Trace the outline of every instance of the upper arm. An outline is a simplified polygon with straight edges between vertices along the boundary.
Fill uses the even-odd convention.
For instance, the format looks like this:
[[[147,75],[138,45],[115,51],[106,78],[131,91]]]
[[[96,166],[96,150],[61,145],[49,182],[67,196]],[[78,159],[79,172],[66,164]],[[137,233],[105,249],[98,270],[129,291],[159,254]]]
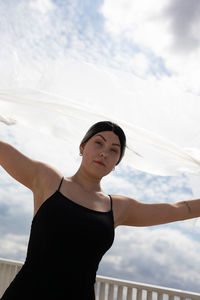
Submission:
[[[32,190],[34,189],[34,187],[36,176],[40,164],[41,163],[37,161],[32,159],[21,153],[21,152],[11,145],[7,143],[0,141],[0,164],[6,171],[8,173],[15,179],[19,182],[26,186],[28,188]]]
[[[121,201],[125,200],[126,205],[122,212],[121,221],[120,225],[135,226],[149,226],[162,224],[176,221],[184,219],[185,213],[185,208],[180,205],[165,203],[144,203],[134,199],[126,197],[122,197]]]

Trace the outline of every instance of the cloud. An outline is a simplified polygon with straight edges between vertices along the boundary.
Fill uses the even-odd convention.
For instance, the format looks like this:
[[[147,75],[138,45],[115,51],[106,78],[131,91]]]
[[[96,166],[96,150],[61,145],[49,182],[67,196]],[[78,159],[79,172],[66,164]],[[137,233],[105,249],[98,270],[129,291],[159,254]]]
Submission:
[[[154,0],[147,1],[145,0],[140,0],[132,1],[128,0],[124,1],[120,0],[115,1],[113,0],[105,0],[102,6],[101,11],[105,18],[105,25],[106,29],[114,34],[118,35],[123,33],[124,34],[140,45],[147,46],[152,49],[159,55],[172,45],[179,50],[189,52],[198,48],[200,40],[198,30],[200,23],[199,18],[200,14],[199,10],[200,4],[198,0],[193,0],[189,2],[186,0],[176,0],[170,1],[162,0],[158,2]]]
[[[200,50],[199,45],[199,21],[198,14],[199,2],[194,0],[190,1],[189,10],[191,14],[187,14],[187,1],[169,1],[163,0],[158,2],[154,0],[146,1],[116,0],[106,0],[102,3],[93,1],[91,8],[93,13],[89,14],[87,4],[79,6],[79,1],[64,1],[54,2],[49,0],[37,1],[2,1],[0,5],[1,13],[0,28],[2,33],[0,43],[7,46],[1,48],[0,53],[4,60],[12,62],[6,68],[5,63],[0,64],[5,73],[0,85],[6,84],[8,77],[15,80],[16,76],[20,79],[26,78],[33,81],[35,77],[39,80],[43,76],[52,60],[66,58],[82,59],[96,64],[105,65],[131,72],[146,79],[154,77],[164,79],[169,76],[171,81],[183,88],[198,93],[199,89],[198,79],[200,70],[196,67]],[[31,77],[28,70],[31,66]]]
[[[133,228],[121,227],[117,229],[114,246],[105,256],[99,268],[98,274],[119,278],[123,278],[129,280],[142,282],[186,290],[196,291],[199,292],[199,272],[198,268],[200,261],[199,256],[200,242],[194,242],[188,237],[173,228],[172,229],[160,226],[160,227],[154,229],[140,228]]]
[[[37,10],[38,12],[44,15],[48,14],[50,12],[54,11],[55,7],[54,3],[50,0],[30,0],[28,4],[30,8]]]
[[[147,77],[153,73],[160,78],[170,75],[170,81],[174,80],[181,88],[191,90],[199,95],[200,92],[198,81],[200,69],[196,67],[200,51],[200,47],[199,29],[200,25],[199,16],[199,0],[185,1],[177,0],[166,1],[164,0],[157,2],[153,0],[148,1],[144,0],[137,0],[133,1],[129,0],[123,1],[105,0],[101,8],[101,12],[105,19],[105,30],[110,33],[113,39],[127,43],[132,43],[132,58],[138,51],[145,55],[150,67],[143,72],[143,76]],[[155,60],[158,64],[160,58],[160,65],[158,71],[155,67]]]
[[[28,236],[26,235],[18,235],[9,233],[7,234],[2,236],[1,234],[0,239],[0,256],[3,258],[7,259],[8,257],[12,257],[13,261],[14,260],[24,261],[25,257],[25,254],[27,247]]]
[[[162,34],[163,30],[163,25],[160,21],[160,16],[165,6],[166,1],[159,1],[159,3],[154,0],[148,1],[144,0],[140,1],[138,0],[134,1],[126,0],[127,1],[119,0],[116,1],[112,0],[105,0],[101,8],[101,11],[104,16],[105,20],[105,27],[108,31],[117,36],[117,35],[122,34],[133,41],[141,45],[150,47],[155,46],[154,50],[161,51],[166,43],[169,42],[166,35],[164,39]],[[161,23],[162,28],[158,28],[156,24]]]
[[[200,2],[197,0],[193,0],[189,1],[185,0],[177,0],[175,1],[171,1],[169,5],[166,9],[164,13],[166,17],[170,19],[170,24],[169,28],[173,34],[173,39],[172,43],[175,49],[180,53],[186,54],[195,51],[199,48],[200,44],[199,29],[200,31]]]

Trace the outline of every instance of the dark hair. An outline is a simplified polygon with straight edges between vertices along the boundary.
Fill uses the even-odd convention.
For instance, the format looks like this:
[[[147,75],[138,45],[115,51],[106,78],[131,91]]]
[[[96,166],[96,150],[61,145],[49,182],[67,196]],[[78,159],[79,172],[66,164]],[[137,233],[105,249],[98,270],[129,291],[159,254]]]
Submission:
[[[111,131],[115,133],[118,137],[120,141],[120,148],[121,148],[119,161],[118,161],[116,165],[118,165],[124,155],[126,146],[126,137],[124,132],[117,124],[110,121],[100,121],[91,126],[83,138],[80,144],[81,145],[88,141],[91,137],[100,132],[105,131]]]

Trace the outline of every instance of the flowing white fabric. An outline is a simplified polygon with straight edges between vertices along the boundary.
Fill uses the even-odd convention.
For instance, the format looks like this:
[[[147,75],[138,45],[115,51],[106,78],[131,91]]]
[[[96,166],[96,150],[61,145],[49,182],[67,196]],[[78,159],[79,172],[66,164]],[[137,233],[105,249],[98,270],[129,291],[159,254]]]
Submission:
[[[119,124],[124,130],[127,136],[126,156],[121,162],[139,170],[159,175],[177,175],[183,172],[189,174],[200,174],[200,168],[200,127],[199,123],[200,109],[199,99],[191,95],[186,95],[175,89],[167,94],[167,86],[153,83],[149,84],[131,75],[104,67],[97,66],[79,61],[68,60],[63,62],[62,66],[58,63],[53,63],[38,77],[32,78],[35,80],[20,79],[16,75],[16,81],[12,80],[9,88],[4,84],[0,91],[0,121],[8,125],[19,123],[47,134],[69,141],[69,150],[77,147],[86,131],[93,123],[103,120],[110,120]]]

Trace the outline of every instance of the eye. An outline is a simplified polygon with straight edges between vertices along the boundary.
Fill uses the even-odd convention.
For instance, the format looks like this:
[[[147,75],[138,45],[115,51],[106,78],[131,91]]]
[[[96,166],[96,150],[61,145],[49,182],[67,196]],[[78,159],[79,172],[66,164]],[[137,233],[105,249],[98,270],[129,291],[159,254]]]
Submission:
[[[102,143],[100,141],[96,141],[95,143],[101,145]]]
[[[116,153],[119,152],[115,149],[112,149],[110,150]]]

